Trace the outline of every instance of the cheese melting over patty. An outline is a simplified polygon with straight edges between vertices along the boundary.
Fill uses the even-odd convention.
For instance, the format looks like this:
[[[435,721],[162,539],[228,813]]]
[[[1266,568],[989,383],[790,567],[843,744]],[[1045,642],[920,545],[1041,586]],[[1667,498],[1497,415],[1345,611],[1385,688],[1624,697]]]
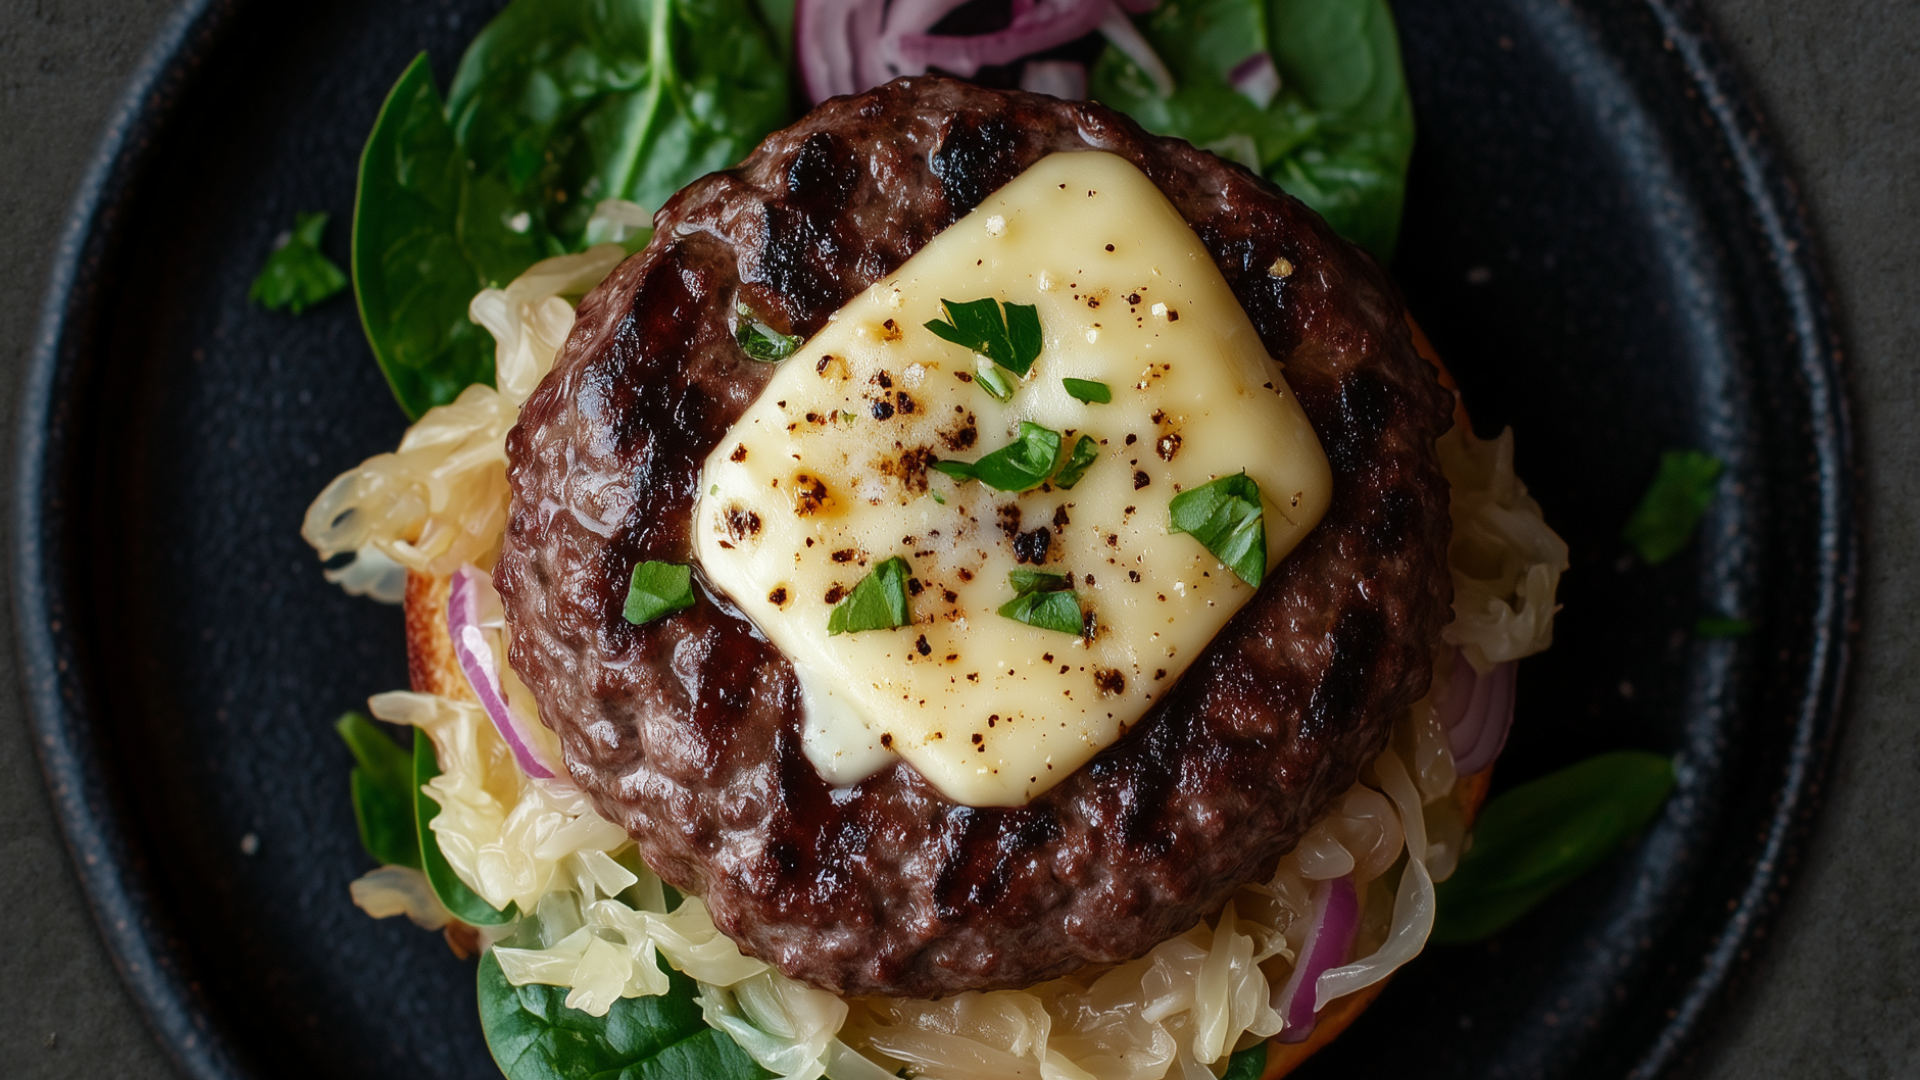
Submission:
[[[1330,500],[1331,473],[1315,432],[1205,248],[1151,181],[1126,160],[1102,152],[1056,153],[1030,168],[833,316],[827,327],[793,354],[706,461],[694,535],[703,570],[791,660],[803,690],[808,758],[831,783],[850,785],[903,758],[949,799],[972,806],[1020,806],[1051,787],[1125,733],[1161,697],[1253,591],[1191,535],[1170,533],[1169,502],[1177,493],[1244,470],[1262,492],[1269,570],[1316,524]],[[1037,306],[1044,343],[1037,360],[1002,403],[975,376],[975,354],[925,329],[948,302],[984,299]],[[935,460],[973,461],[1016,440],[1022,420],[1062,433],[1062,459],[1083,434],[1097,441],[1098,456],[1070,491],[1049,483],[1016,495],[933,471]],[[909,564],[909,626],[829,635],[831,612],[874,567],[897,555]],[[1015,594],[1008,575],[1017,569],[1067,574],[1084,616],[1081,634],[1036,628],[997,613]],[[1063,377],[1106,383],[1112,403],[1084,403],[1067,393]]]

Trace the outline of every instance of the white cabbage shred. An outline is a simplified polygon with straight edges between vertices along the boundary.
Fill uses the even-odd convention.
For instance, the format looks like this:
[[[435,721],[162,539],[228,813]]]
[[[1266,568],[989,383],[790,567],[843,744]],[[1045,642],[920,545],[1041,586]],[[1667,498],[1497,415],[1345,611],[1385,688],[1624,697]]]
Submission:
[[[660,960],[698,981],[703,1014],[765,1068],[790,1080],[884,1080],[902,1069],[929,1080],[1211,1080],[1237,1047],[1283,1030],[1271,998],[1287,979],[1309,919],[1312,882],[1351,874],[1360,892],[1363,916],[1355,960],[1318,977],[1315,1008],[1377,983],[1421,951],[1434,922],[1434,889],[1456,866],[1466,830],[1452,755],[1428,697],[1398,717],[1390,745],[1279,864],[1271,880],[1241,888],[1221,913],[1126,964],[1093,968],[1024,990],[965,993],[939,1001],[841,998],[800,984],[741,952],[715,926],[702,900],[688,896],[670,910],[662,883],[640,862],[624,830],[602,819],[570,782],[528,779],[479,706],[430,695],[396,691],[370,699],[374,716],[423,729],[433,741],[443,772],[424,789],[443,808],[431,826],[455,873],[490,904],[532,912],[493,951],[509,981],[570,987],[567,1005],[603,1016],[619,998],[663,994],[669,987]],[[477,385],[413,425],[396,454],[380,455],[334,481],[310,509],[303,532],[324,558],[355,554],[328,576],[354,592],[395,599],[404,570],[443,576],[462,563],[492,566],[506,521],[504,436],[573,327],[572,303],[617,266],[625,250],[608,243],[580,255],[544,261],[506,287],[477,295],[470,315],[497,338],[498,390]],[[1452,488],[1454,613],[1444,639],[1479,670],[1540,651],[1551,642],[1554,595],[1568,553],[1514,473],[1512,432],[1487,442],[1457,428],[1439,441],[1440,458]],[[450,920],[418,871],[386,866],[353,883],[353,900],[377,918],[401,913],[432,929]],[[640,207],[604,206],[595,215],[610,240],[646,226]],[[1445,686],[1456,652],[1437,657],[1433,686]]]

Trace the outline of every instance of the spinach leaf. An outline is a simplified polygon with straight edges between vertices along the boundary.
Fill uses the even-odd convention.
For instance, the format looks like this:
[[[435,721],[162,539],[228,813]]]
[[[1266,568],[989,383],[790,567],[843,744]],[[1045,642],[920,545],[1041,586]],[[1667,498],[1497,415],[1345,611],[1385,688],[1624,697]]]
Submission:
[[[1091,436],[1082,435],[1075,444],[1067,459],[1053,479],[1054,484],[1064,490],[1071,490],[1084,476],[1088,469],[1098,457],[1098,444]]]
[[[1388,0],[1189,0],[1164,5],[1134,20],[1174,76],[1175,91],[1164,98],[1141,67],[1110,44],[1091,71],[1091,97],[1127,113],[1152,132],[1181,137],[1254,169],[1319,212],[1340,234],[1389,260],[1397,237],[1414,132],[1413,118]],[[1237,65],[1263,51],[1270,53],[1280,80],[1280,91],[1264,103],[1234,88],[1228,77]]]
[[[1066,392],[1072,397],[1084,403],[1111,403],[1112,393],[1108,384],[1099,381],[1078,379],[1069,377],[1062,380]]]
[[[329,215],[322,213],[297,213],[295,228],[282,236],[249,290],[249,299],[273,311],[290,310],[295,315],[341,291],[348,284],[345,274],[318,249]]]
[[[1067,575],[1017,568],[1009,574],[1009,584],[1015,591],[1015,598],[998,608],[999,615],[1024,624],[1077,636],[1082,635],[1085,623],[1077,596],[1070,588]]]
[[[1169,503],[1170,532],[1192,534],[1204,547],[1246,583],[1258,589],[1266,573],[1267,551],[1263,517],[1264,509],[1257,484],[1243,472],[1223,477],[1176,495]]]
[[[443,107],[423,55],[403,75],[383,108],[363,155],[354,229],[353,277],[367,335],[397,397],[411,417],[451,399],[472,382],[491,382],[494,342],[466,316],[473,295],[486,285],[503,285],[541,258],[585,248],[588,220],[599,201],[617,197],[656,207],[697,176],[731,165],[789,117],[787,57],[775,48],[754,0],[653,0],[609,5],[595,0],[514,0],[469,46]]]
[[[416,729],[413,758],[413,795],[417,836],[423,870],[435,895],[455,918],[472,925],[498,925],[514,921],[519,915],[516,904],[510,903],[505,912],[494,908],[462,882],[448,862],[429,824],[441,811],[439,804],[424,792],[424,786],[441,772],[433,744],[424,731]]]
[[[1554,892],[1594,868],[1655,819],[1675,780],[1670,758],[1641,752],[1615,752],[1599,755],[1519,787],[1489,802],[1474,825],[1472,846],[1464,854],[1454,875],[1438,887],[1438,912],[1432,939],[1445,943],[1469,942],[1488,936],[1517,919]]]
[[[459,235],[458,224],[468,188],[466,161],[454,143],[424,52],[412,63],[389,94],[363,152],[355,210],[351,264],[362,323],[376,357],[402,407],[412,419],[451,399],[472,382],[491,382],[494,345],[490,335],[467,317],[467,304],[488,282]],[[538,258],[538,249],[526,249],[528,264]]]
[[[947,320],[930,320],[924,325],[939,337],[988,357],[996,364],[1018,376],[1025,376],[1043,348],[1043,337],[1036,306],[998,302],[989,297],[964,303],[943,299],[941,304]]]
[[[638,625],[690,607],[697,601],[692,588],[690,566],[648,560],[636,564],[631,575],[629,592],[624,604],[623,615],[627,622]]]
[[[1690,449],[1663,453],[1654,479],[1624,528],[1621,536],[1649,566],[1659,566],[1677,555],[1691,538],[1713,497],[1716,483],[1723,469],[1722,463],[1710,455]]]
[[[660,962],[670,984],[665,995],[619,999],[602,1018],[565,1006],[569,988],[536,984],[517,987],[508,982],[496,958],[490,951],[480,960],[477,982],[480,1019],[490,1052],[507,1080],[758,1080],[772,1076],[749,1057],[728,1034],[707,1025],[698,1002],[696,981]]]
[[[510,213],[526,212],[554,253],[582,249],[587,221],[598,201],[618,197],[656,208],[693,179],[741,160],[762,138],[790,118],[787,53],[777,50],[754,0],[662,0],[609,4],[601,0],[514,0],[471,43],[449,90],[448,114],[478,176],[496,181]]]
[[[957,480],[977,480],[998,490],[1016,492],[1028,490],[1044,482],[1053,473],[1061,445],[1061,434],[1043,426],[1023,421],[1017,439],[1007,446],[986,455],[976,462],[940,461],[933,463],[933,468]]]
[[[378,863],[419,869],[423,863],[414,824],[413,771],[412,756],[386,736],[373,722],[359,712],[347,712],[336,721],[335,729],[358,763],[350,775],[351,795],[363,849]]]
[[[1220,1080],[1260,1080],[1264,1073],[1267,1061],[1267,1043],[1263,1041],[1233,1054],[1229,1061],[1228,1068]]]
[[[868,575],[861,579],[831,613],[828,625],[829,636],[905,626],[910,622],[907,581],[911,571],[904,557],[894,556],[878,564]]]

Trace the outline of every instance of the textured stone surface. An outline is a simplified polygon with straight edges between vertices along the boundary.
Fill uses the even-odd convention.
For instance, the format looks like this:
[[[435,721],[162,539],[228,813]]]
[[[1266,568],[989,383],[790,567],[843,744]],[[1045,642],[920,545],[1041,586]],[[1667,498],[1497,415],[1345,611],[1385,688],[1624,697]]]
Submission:
[[[1865,646],[1854,674],[1849,729],[1837,755],[1827,809],[1782,920],[1699,1072],[1715,1080],[1832,1077],[1872,1080],[1920,1075],[1920,873],[1910,823],[1920,812],[1919,638],[1920,586],[1905,570],[1920,550],[1920,370],[1909,357],[1920,326],[1920,119],[1912,107],[1912,74],[1920,68],[1920,5],[1910,0],[1702,0],[1753,83],[1809,204],[1823,243],[1847,338],[1867,488],[1869,559],[1863,594]],[[0,907],[8,919],[8,948],[0,952],[0,1057],[11,1078],[166,1077],[173,1074],[124,993],[94,930],[58,840],[27,736],[15,681],[10,626],[0,625]],[[0,399],[10,421],[19,371],[29,348],[58,229],[120,88],[172,6],[163,0],[19,0],[0,6],[0,146],[7,147],[0,185]]]

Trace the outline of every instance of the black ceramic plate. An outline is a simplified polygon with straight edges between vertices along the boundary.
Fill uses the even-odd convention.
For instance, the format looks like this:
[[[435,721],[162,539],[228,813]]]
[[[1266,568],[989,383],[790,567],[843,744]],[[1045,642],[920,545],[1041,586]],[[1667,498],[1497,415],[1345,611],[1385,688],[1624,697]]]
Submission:
[[[1398,14],[1421,129],[1397,277],[1460,381],[1483,434],[1515,427],[1522,471],[1574,552],[1555,649],[1523,666],[1519,719],[1498,783],[1518,781],[1609,747],[1675,753],[1681,782],[1656,827],[1630,851],[1485,945],[1430,949],[1310,1072],[1315,1076],[1590,1077],[1684,1073],[1776,906],[1819,790],[1844,678],[1856,554],[1850,444],[1836,342],[1798,207],[1724,58],[1688,4],[1639,0],[1401,0]],[[359,146],[389,83],[423,47],[443,79],[498,0],[280,3],[190,3],[127,98],[68,232],[21,407],[14,526],[18,636],[41,752],[76,864],[122,972],[163,1043],[193,1078],[339,1076],[427,1079],[491,1073],[473,1006],[472,966],[402,920],[371,921],[349,904],[346,883],[369,867],[357,844],[333,716],[406,681],[399,614],[328,587],[297,531],[305,505],[335,473],[394,444],[403,427],[345,296],[295,320],[250,307],[246,287],[276,234],[304,209],[332,212],[331,252],[342,264]],[[1689,554],[1655,571],[1626,560],[1617,533],[1664,449],[1703,448],[1728,462],[1729,478]],[[1701,641],[1690,633],[1697,616],[1744,615],[1758,628],[1744,641]]]

